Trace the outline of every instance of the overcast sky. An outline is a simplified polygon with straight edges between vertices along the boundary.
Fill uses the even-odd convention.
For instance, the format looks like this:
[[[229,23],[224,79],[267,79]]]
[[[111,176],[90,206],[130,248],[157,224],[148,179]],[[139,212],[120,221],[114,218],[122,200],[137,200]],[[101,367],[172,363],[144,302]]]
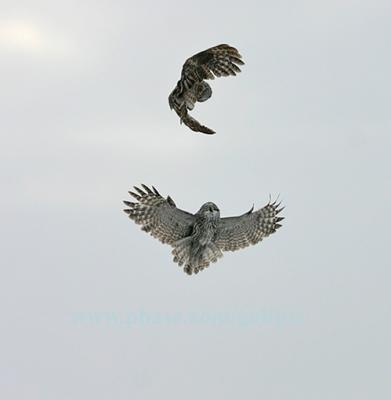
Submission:
[[[244,1],[225,5],[203,0],[192,2],[80,1],[1,1],[0,23],[1,205],[1,292],[0,398],[9,400],[162,399],[228,399],[359,400],[391,398],[390,370],[391,300],[390,290],[391,116],[391,8],[389,0],[269,1]],[[281,197],[285,206],[283,228],[260,244],[225,256],[202,273],[189,277],[172,262],[171,249],[145,234],[121,211],[130,187],[142,183],[156,186],[163,195],[170,194],[178,206],[194,213],[206,200],[215,202],[225,217],[266,205],[270,195]],[[183,61],[197,51],[225,42],[238,48],[246,63],[238,77],[213,80],[213,98],[197,106],[191,115],[218,132],[213,137],[189,131],[169,108],[167,97],[179,78]]]

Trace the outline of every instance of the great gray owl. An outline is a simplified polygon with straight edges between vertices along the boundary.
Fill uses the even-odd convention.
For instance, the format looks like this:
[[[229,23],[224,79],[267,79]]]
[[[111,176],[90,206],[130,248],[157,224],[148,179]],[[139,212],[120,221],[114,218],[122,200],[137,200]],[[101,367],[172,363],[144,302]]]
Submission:
[[[197,273],[207,267],[212,262],[223,256],[222,251],[234,251],[259,242],[264,238],[275,232],[282,225],[278,223],[284,219],[278,215],[283,208],[279,208],[279,204],[269,202],[265,207],[253,212],[253,208],[241,216],[221,218],[219,209],[213,202],[204,203],[195,215],[177,208],[169,195],[165,200],[154,187],[150,188],[142,184],[144,191],[134,186],[137,193],[129,192],[138,202],[123,201],[128,208],[124,210],[135,223],[142,225],[142,229],[161,241],[172,246],[173,261],[184,267],[184,271],[188,274]]]
[[[196,102],[203,102],[209,99],[212,94],[212,89],[205,79],[213,79],[215,77],[234,75],[242,70],[236,65],[244,65],[238,50],[226,44],[221,44],[198,53],[186,60],[182,68],[181,77],[176,86],[169,96],[169,102],[170,108],[175,110],[182,122],[194,131],[209,134],[216,133],[211,129],[202,125],[188,114],[188,110],[192,110]]]

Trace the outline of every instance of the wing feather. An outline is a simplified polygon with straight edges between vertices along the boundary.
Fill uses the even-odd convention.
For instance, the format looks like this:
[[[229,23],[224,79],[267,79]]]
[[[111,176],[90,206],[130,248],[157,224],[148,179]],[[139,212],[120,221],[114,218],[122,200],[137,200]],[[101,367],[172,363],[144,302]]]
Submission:
[[[133,188],[139,193],[129,192],[138,202],[123,201],[128,208],[124,210],[133,221],[137,224],[142,225],[142,230],[148,232],[154,237],[165,243],[172,245],[178,240],[190,235],[195,218],[193,214],[187,212],[176,207],[174,202],[169,195],[165,200],[153,186],[151,191],[151,189],[145,185],[141,185],[145,191],[137,187]]]
[[[278,215],[284,208],[279,208],[280,204],[269,203],[269,204],[255,212],[250,211],[240,216],[234,217],[222,218],[220,219],[216,235],[215,242],[220,249],[224,251],[234,251],[257,243],[274,232],[282,226],[278,223],[284,219]]]
[[[200,82],[205,79],[213,79],[215,75],[217,77],[235,75],[242,70],[237,66],[245,63],[241,60],[242,56],[237,49],[226,44],[221,44],[198,53],[187,59],[182,69],[181,79],[186,89],[190,89],[196,82]]]

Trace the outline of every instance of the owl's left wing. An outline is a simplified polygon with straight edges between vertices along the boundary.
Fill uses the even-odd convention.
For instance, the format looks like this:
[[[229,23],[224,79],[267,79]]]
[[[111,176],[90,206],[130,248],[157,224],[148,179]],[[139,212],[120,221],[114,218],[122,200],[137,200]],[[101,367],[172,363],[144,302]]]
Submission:
[[[152,186],[152,190],[144,184],[142,186],[144,190],[134,187],[137,192],[129,192],[138,202],[123,201],[128,208],[124,210],[135,223],[142,225],[142,230],[148,232],[154,237],[165,243],[172,245],[178,240],[190,235],[195,218],[194,215],[178,208],[169,195],[167,198],[162,197],[158,191]]]
[[[268,204],[254,213],[251,209],[248,213],[235,217],[221,218],[218,225],[215,240],[216,245],[223,251],[234,251],[257,243],[274,232],[282,226],[278,223],[285,218],[277,216],[284,209],[279,207],[279,205],[274,202]]]

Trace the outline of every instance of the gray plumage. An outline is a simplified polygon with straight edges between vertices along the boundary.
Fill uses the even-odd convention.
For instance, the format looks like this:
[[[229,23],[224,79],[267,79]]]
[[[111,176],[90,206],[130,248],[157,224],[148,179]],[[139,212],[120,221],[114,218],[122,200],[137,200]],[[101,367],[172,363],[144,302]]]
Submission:
[[[143,184],[141,189],[135,186],[135,192],[129,192],[138,202],[123,201],[128,208],[124,210],[135,223],[142,225],[142,229],[161,241],[172,246],[173,261],[183,268],[187,274],[197,273],[216,261],[223,256],[223,251],[234,251],[257,243],[274,232],[282,226],[278,223],[284,218],[278,215],[283,208],[279,208],[280,204],[270,203],[253,213],[253,208],[241,216],[221,218],[219,209],[213,202],[207,202],[194,214],[184,211],[176,207],[175,203],[170,196],[164,198],[154,187],[150,188]]]
[[[244,63],[238,50],[226,44],[220,44],[196,54],[188,59],[187,59],[182,68],[181,77],[176,86],[169,96],[169,102],[170,108],[175,110],[181,121],[193,131],[208,134],[213,134],[216,132],[201,124],[188,114],[188,110],[193,110],[194,106],[196,102],[203,102],[209,99],[212,94],[212,90],[209,84],[204,80],[224,76],[234,76],[241,71],[238,65],[243,65]]]

